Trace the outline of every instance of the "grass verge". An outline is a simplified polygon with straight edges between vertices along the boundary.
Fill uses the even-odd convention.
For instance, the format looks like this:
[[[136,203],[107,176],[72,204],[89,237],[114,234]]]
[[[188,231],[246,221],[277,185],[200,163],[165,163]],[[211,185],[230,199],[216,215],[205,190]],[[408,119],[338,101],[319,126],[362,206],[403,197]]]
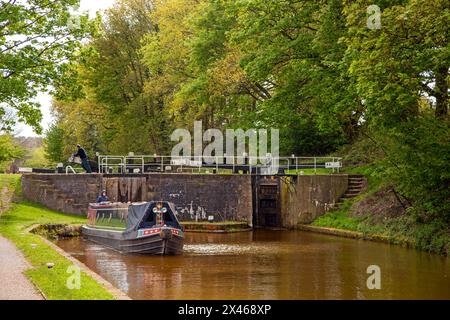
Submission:
[[[443,255],[450,256],[450,236],[448,226],[442,225],[440,221],[435,221],[428,223],[419,223],[410,212],[396,217],[386,217],[381,219],[368,212],[364,215],[360,216],[356,216],[352,215],[352,206],[356,203],[373,194],[385,186],[382,179],[372,172],[373,169],[369,166],[357,167],[350,170],[351,173],[360,173],[368,177],[369,187],[365,193],[355,198],[346,200],[339,211],[330,212],[316,219],[312,224],[314,226],[339,229],[360,232],[369,238],[381,238],[386,240],[391,243],[408,246],[418,249]]]
[[[23,253],[26,258],[33,267],[25,272],[26,276],[43,292],[47,299],[54,300],[73,300],[96,299],[107,300],[114,299],[113,295],[101,285],[82,271],[81,274],[81,284],[80,289],[69,289],[67,286],[67,280],[72,274],[68,272],[68,268],[73,265],[69,260],[55,251],[39,236],[26,232],[26,229],[35,224],[83,224],[85,221],[84,217],[70,216],[49,210],[39,205],[27,202],[13,203],[11,208],[3,213],[0,218],[0,234],[13,242]],[[0,187],[8,186],[8,188],[15,187],[19,184],[19,177],[15,175],[0,175]],[[50,269],[46,266],[49,262],[54,263],[54,267]]]

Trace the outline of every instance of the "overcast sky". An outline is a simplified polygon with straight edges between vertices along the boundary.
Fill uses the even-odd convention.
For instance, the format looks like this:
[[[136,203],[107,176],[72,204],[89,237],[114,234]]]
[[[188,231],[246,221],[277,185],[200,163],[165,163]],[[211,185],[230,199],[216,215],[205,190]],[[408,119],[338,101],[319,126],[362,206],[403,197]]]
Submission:
[[[113,5],[115,0],[81,0],[80,5],[80,11],[89,11],[90,16],[94,17],[96,12],[99,10],[103,10]],[[50,110],[51,102],[51,97],[45,93],[39,94],[37,99],[41,106],[41,110],[43,114],[43,121],[41,123],[45,131],[53,120]],[[38,136],[34,133],[32,128],[26,125],[22,124],[18,124],[15,129],[15,134],[22,136]]]

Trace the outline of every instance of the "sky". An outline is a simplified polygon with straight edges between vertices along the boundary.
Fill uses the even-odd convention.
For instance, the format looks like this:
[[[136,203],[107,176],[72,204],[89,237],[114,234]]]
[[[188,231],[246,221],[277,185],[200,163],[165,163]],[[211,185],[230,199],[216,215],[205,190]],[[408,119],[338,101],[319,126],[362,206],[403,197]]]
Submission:
[[[112,6],[115,0],[80,0],[80,12],[88,11],[90,16],[94,17],[97,11],[106,9]],[[53,121],[53,117],[50,110],[51,104],[51,96],[46,93],[40,93],[37,98],[37,100],[41,106],[41,111],[43,115],[43,119],[41,123],[45,131],[52,122]],[[20,123],[15,127],[14,134],[20,136],[34,137],[38,136],[31,127],[22,123]]]

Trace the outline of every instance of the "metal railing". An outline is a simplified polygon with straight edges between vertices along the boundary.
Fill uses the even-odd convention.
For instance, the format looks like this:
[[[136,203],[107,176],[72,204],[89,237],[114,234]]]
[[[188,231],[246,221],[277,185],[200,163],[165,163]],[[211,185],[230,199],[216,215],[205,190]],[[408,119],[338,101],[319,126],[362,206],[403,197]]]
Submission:
[[[256,174],[264,175],[285,174],[303,174],[305,169],[317,173],[318,169],[327,169],[334,173],[339,171],[342,166],[342,158],[338,157],[274,157],[268,156],[264,157],[236,156],[210,157],[186,157],[180,156],[138,155],[123,156],[109,155],[99,155],[98,159],[99,173],[121,174],[128,173],[144,173],[155,172],[178,173],[189,172],[193,173],[198,172],[211,173],[225,173],[231,171],[231,173]]]
[[[70,173],[69,172],[69,170],[74,174],[76,174],[77,173],[72,166],[68,165],[67,167],[66,165],[66,174]]]

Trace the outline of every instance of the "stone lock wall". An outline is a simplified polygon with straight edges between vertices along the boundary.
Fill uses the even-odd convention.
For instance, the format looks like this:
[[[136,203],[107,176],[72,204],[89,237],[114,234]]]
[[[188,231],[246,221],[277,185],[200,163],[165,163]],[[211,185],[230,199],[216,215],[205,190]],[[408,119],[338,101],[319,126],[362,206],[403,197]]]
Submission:
[[[252,218],[252,196],[251,177],[243,175],[210,175],[176,174],[151,174],[146,176],[136,177],[103,177],[103,183],[112,201],[127,202],[164,200],[173,202],[178,210],[179,219],[187,221],[202,221],[207,220],[209,216],[213,216],[215,221],[247,221],[251,226]]]
[[[22,190],[25,198],[44,205],[51,209],[66,213],[82,215],[86,214],[89,203],[94,202],[102,189],[106,189],[111,201],[125,202],[156,201],[162,200],[174,202],[181,220],[196,221],[206,221],[209,216],[213,216],[215,221],[245,221],[252,225],[252,194],[251,177],[244,175],[203,175],[181,174],[158,174],[118,176],[95,174],[90,175],[84,174],[23,174],[22,179]]]
[[[348,187],[348,175],[344,174],[335,174],[331,175],[307,175],[292,177],[283,177],[280,182],[281,202],[281,226],[288,228],[294,228],[300,223],[311,223],[314,219],[332,209],[336,203],[346,191]]]
[[[252,177],[248,175],[212,175],[190,174],[171,174],[157,173],[142,175],[63,174],[33,174],[22,175],[22,188],[23,196],[27,199],[44,205],[53,210],[71,214],[86,215],[89,202],[94,202],[102,189],[106,189],[111,201],[124,202],[156,201],[163,200],[173,202],[177,209],[180,220],[189,221],[206,221],[209,216],[213,216],[215,221],[246,221],[251,227],[253,223],[254,203],[258,202],[255,198]],[[348,176],[344,174],[334,175],[310,175],[291,177],[274,177],[278,179],[280,204],[279,213],[281,227],[294,228],[300,223],[308,223],[331,209],[348,188]]]
[[[34,174],[26,174],[22,175],[22,193],[25,199],[42,204],[51,209],[70,214],[82,215],[86,214],[89,202],[95,201],[100,189],[102,176],[98,175],[70,174],[66,175],[60,174]]]

